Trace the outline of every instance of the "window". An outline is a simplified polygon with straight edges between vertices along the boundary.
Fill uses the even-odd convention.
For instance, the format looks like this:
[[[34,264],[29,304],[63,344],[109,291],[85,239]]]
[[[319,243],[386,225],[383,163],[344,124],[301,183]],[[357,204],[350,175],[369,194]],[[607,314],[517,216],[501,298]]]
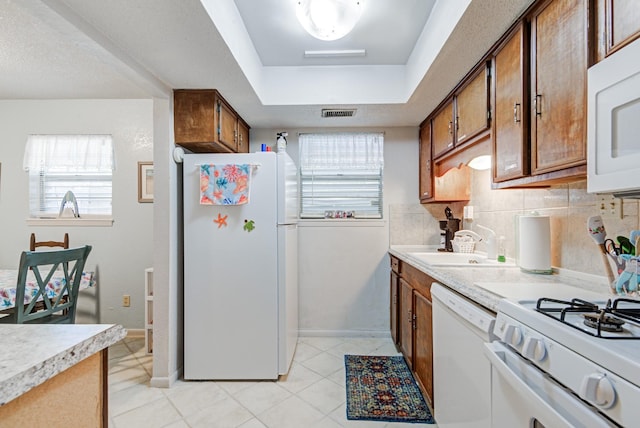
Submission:
[[[59,217],[63,199],[68,191],[72,191],[77,200],[79,216],[112,216],[112,174],[115,166],[114,161],[112,139],[111,135],[30,135],[27,141],[23,165],[29,176],[29,195],[30,217],[42,218]]]
[[[300,150],[300,218],[354,217],[359,218],[382,218],[383,150],[383,133],[332,133],[330,134],[301,134],[299,138]]]

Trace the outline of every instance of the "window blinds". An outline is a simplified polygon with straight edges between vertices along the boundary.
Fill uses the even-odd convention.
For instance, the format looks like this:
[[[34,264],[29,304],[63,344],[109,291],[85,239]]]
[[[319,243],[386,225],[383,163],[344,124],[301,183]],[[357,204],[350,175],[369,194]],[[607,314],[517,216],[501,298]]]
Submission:
[[[300,188],[301,218],[343,217],[348,213],[357,218],[382,218],[383,150],[383,133],[333,133],[331,134],[301,134],[299,139],[300,147]]]
[[[63,197],[71,189],[77,200],[80,215],[94,214],[101,215],[112,215],[112,173],[115,168],[112,137],[108,135],[30,135],[27,141],[23,163],[23,167],[29,174],[29,188],[30,216],[35,217],[54,217],[58,215]]]

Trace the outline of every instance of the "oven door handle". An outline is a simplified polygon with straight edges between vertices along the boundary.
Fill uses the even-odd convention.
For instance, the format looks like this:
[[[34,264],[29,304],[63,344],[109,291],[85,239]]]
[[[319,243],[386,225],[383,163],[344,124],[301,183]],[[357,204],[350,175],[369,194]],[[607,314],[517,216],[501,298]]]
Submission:
[[[521,368],[531,382],[538,380],[542,382],[550,382],[538,369],[499,342],[484,343],[484,353],[491,363],[492,370],[496,370],[498,374],[516,390],[523,395],[523,399],[531,406],[531,417],[536,417],[546,426],[574,428],[575,424],[569,421],[544,397],[538,394],[532,386],[523,380],[516,372],[512,370],[506,362],[508,358],[515,358],[517,363],[522,363]],[[553,395],[564,402],[578,403],[577,399],[554,382],[545,389],[554,388]],[[613,426],[591,412],[587,411],[584,416],[592,422],[589,426],[598,427],[608,427]],[[579,404],[576,409],[583,407]]]

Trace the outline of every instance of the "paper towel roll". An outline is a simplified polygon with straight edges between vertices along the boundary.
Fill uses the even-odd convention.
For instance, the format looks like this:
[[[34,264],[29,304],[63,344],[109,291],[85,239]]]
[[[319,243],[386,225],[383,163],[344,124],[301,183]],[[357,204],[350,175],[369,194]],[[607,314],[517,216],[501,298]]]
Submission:
[[[550,220],[548,216],[531,215],[519,216],[519,261],[521,270],[531,273],[552,274],[550,248]]]

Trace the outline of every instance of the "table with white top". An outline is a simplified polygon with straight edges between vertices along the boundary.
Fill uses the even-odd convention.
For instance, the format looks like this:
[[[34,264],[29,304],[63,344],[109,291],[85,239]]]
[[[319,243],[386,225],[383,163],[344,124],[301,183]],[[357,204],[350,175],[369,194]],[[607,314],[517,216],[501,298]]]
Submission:
[[[18,270],[14,269],[0,269],[0,313],[15,307],[17,279],[18,275]],[[59,276],[55,276],[51,278],[46,287],[47,296],[52,299],[58,296],[64,289],[65,282],[62,272]],[[39,290],[35,277],[30,270],[27,277],[27,280],[24,305],[28,305]],[[80,289],[86,289],[91,287],[95,287],[96,283],[93,272],[83,272],[80,285]]]

